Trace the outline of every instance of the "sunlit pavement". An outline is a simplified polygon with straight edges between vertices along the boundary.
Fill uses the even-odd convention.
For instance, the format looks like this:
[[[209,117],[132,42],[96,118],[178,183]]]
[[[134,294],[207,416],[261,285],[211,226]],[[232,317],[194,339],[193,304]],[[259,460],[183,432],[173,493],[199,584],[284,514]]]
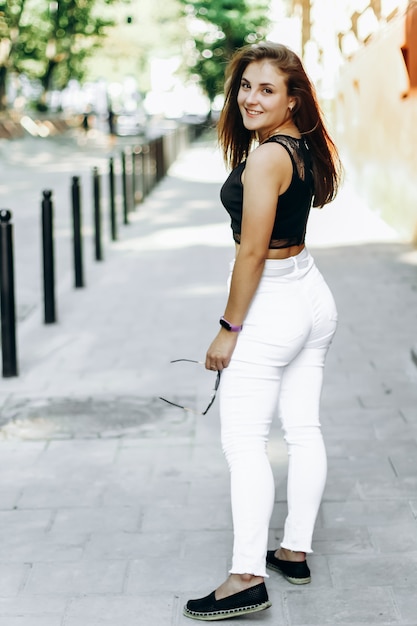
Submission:
[[[105,145],[76,146],[72,140],[59,142],[0,144],[7,173],[0,186],[1,203],[14,211],[19,301],[27,303],[18,326],[19,377],[1,381],[0,478],[0,624],[7,626],[175,625],[188,623],[181,610],[186,599],[208,594],[227,574],[231,553],[231,522],[228,498],[228,472],[220,450],[217,402],[205,417],[168,406],[157,398],[161,395],[199,409],[209,400],[214,379],[197,364],[187,370],[168,361],[180,358],[202,360],[224,307],[228,264],[233,254],[229,223],[217,196],[225,171],[211,137],[187,150],[148,199],[131,214],[129,226],[119,226],[119,241],[105,244],[104,262],[93,262],[89,184],[90,168],[98,165],[104,172],[110,151]],[[322,420],[329,458],[329,478],[315,533],[311,584],[297,589],[274,573],[266,582],[273,605],[268,611],[238,620],[258,624],[312,626],[416,625],[417,517],[417,370],[410,353],[416,341],[417,253],[368,208],[354,192],[347,175],[347,185],[333,205],[313,212],[308,233],[308,244],[333,290],[339,310],[339,328],[328,358],[322,404]],[[57,219],[58,291],[58,324],[42,324],[38,199],[44,186],[53,186],[60,199]],[[85,222],[86,288],[73,289],[70,246],[69,179],[75,173],[83,178]],[[278,425],[274,425],[269,451],[276,478],[277,501],[271,525],[270,547],[279,544],[285,515],[286,453]]]

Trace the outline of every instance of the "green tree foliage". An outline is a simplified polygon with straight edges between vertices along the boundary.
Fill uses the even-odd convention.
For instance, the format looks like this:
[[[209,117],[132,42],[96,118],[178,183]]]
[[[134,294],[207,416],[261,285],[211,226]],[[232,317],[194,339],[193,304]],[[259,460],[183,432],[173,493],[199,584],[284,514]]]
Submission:
[[[91,80],[96,80],[104,76],[109,81],[120,81],[125,76],[133,76],[137,80],[142,92],[146,92],[151,88],[150,75],[150,67],[153,59],[171,59],[175,57],[181,57],[183,44],[187,34],[184,22],[181,17],[181,8],[177,0],[131,0],[131,3],[118,12],[115,26],[109,30],[106,45],[95,51],[89,62],[89,71],[87,78]]]
[[[4,108],[6,103],[6,81],[8,70],[15,70],[15,63],[22,27],[21,23],[25,5],[25,0],[9,0],[0,2],[0,109]]]
[[[201,86],[207,95],[211,103],[217,95],[223,92],[224,86],[224,72],[226,64],[235,50],[248,43],[255,43],[265,37],[269,23],[269,0],[179,0],[184,6],[184,13],[192,39],[188,43],[187,71],[192,77],[197,77]]]
[[[6,82],[8,71],[19,74],[24,73],[30,77],[40,79],[43,89],[43,102],[50,87],[63,88],[71,78],[82,79],[85,71],[85,61],[103,40],[106,34],[107,28],[113,24],[113,19],[103,17],[102,9],[107,5],[111,5],[124,0],[7,0],[0,3],[0,107],[5,107]]]

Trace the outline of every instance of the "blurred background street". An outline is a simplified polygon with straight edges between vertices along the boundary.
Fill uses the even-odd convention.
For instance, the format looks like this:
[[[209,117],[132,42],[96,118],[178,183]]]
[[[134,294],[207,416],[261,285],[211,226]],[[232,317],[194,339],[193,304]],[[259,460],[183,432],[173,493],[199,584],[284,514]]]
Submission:
[[[417,327],[417,163],[416,159],[417,13],[416,2],[303,0],[210,2],[174,1],[89,3],[88,11],[74,0],[32,4],[30,21],[21,1],[0,5],[0,209],[11,209],[14,243],[17,375],[3,376],[0,385],[0,623],[5,626],[161,626],[186,624],[181,608],[188,598],[208,594],[228,573],[232,537],[227,467],[220,449],[217,401],[204,418],[164,404],[159,395],[197,409],[208,403],[215,379],[198,364],[176,365],[169,361],[180,358],[203,360],[224,307],[228,267],[233,251],[229,222],[218,196],[226,172],[216,145],[215,122],[221,103],[224,63],[234,46],[266,36],[292,46],[304,57],[345,164],[345,182],[337,199],[325,209],[312,211],[306,241],[334,293],[339,312],[339,328],[329,354],[322,400],[322,421],[329,459],[329,478],[314,537],[311,585],[297,590],[276,574],[266,581],[273,608],[236,621],[291,626],[417,626]],[[45,325],[41,215],[43,191],[52,190],[56,321]],[[286,451],[277,422],[268,448],[276,480],[276,505],[271,525],[270,548],[280,540],[285,516]],[[75,288],[72,187],[74,176],[80,180],[84,287]],[[96,257],[95,172],[99,176],[102,259]],[[113,198],[118,236],[113,238],[110,217]],[[115,193],[110,188],[110,163],[115,167]],[[90,50],[91,35],[101,38],[101,46]]]

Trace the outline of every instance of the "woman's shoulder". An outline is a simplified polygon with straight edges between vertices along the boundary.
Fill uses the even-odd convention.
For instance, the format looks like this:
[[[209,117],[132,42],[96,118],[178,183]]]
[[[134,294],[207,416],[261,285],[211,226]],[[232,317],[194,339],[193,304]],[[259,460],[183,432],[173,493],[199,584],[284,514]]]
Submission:
[[[279,148],[281,152],[286,151],[289,160],[291,160],[293,166],[297,171],[300,178],[304,180],[305,170],[311,168],[312,157],[309,145],[304,137],[297,137],[290,135],[276,135],[269,138],[263,145],[272,145]]]
[[[256,169],[260,168],[268,170],[275,169],[281,166],[285,167],[291,165],[291,160],[285,147],[279,142],[266,141],[258,146],[248,155],[246,169]]]

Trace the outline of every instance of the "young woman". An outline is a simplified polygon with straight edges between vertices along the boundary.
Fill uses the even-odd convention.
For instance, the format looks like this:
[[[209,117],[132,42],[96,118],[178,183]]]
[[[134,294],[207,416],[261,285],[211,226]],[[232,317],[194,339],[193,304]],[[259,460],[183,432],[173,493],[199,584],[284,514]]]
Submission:
[[[313,87],[297,55],[285,46],[266,42],[240,49],[232,58],[227,74],[225,104],[219,121],[218,134],[226,162],[233,170],[221,190],[221,199],[230,216],[236,252],[229,280],[229,295],[219,331],[206,354],[206,369],[221,370],[220,401],[222,443],[231,474],[231,498],[234,532],[233,560],[229,578],[207,597],[188,601],[183,613],[193,619],[216,620],[262,610],[270,606],[264,581],[267,566],[280,572],[292,583],[303,584],[311,581],[305,554],[311,553],[312,534],[326,480],[326,455],[319,422],[319,405],[325,357],[337,326],[336,307],[331,293],[305,246],[306,226],[311,205],[321,207],[335,198],[339,183],[341,167],[336,148],[325,128]],[[267,551],[268,528],[274,502],[274,482],[267,454],[267,442],[272,419],[277,409],[281,420],[289,455],[287,495],[288,511],[283,539],[279,548]]]

